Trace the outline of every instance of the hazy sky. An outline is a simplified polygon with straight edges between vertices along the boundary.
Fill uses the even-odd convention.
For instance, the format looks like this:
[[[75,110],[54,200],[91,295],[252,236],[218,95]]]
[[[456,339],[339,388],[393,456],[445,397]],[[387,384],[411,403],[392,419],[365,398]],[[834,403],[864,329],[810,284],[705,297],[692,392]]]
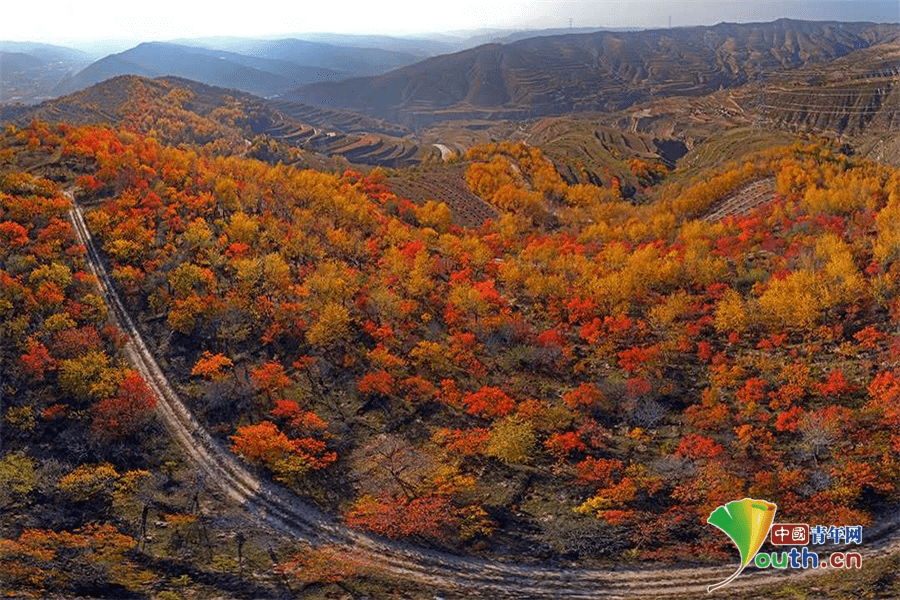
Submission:
[[[175,0],[134,1],[60,0],[4,0],[0,13],[0,40],[24,40],[57,43],[98,39],[155,40],[216,35],[275,35],[311,32],[402,34],[485,28],[528,28],[567,27],[571,18],[574,27],[666,27],[670,16],[674,26],[770,20],[785,17],[819,20],[849,20],[900,21],[900,0],[766,1],[736,0],[629,0],[315,0],[222,2]]]

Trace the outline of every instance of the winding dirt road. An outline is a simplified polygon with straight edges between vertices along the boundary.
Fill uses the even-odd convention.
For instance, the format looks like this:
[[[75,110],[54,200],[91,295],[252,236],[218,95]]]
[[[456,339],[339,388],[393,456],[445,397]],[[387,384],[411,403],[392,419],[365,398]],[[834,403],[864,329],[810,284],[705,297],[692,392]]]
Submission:
[[[453,155],[453,151],[447,146],[443,144],[438,143],[431,144],[440,151],[441,155],[441,159],[445,161],[449,159]]]
[[[722,581],[735,570],[737,564],[725,564],[720,567],[635,569],[554,568],[458,556],[380,538],[344,526],[283,488],[260,479],[246,469],[232,453],[206,431],[181,401],[147,347],[116,292],[86,226],[81,209],[67,193],[74,205],[69,218],[87,251],[88,264],[98,280],[104,298],[119,326],[130,337],[124,351],[158,396],[158,413],[187,456],[229,497],[270,528],[284,535],[316,544],[330,543],[350,547],[376,566],[399,578],[414,581],[439,593],[443,591],[483,598],[587,599],[608,598],[645,598],[707,596],[706,585]],[[728,587],[733,590],[760,590],[764,585],[809,577],[812,571],[785,571],[766,570],[745,572]],[[860,550],[865,560],[900,552],[900,538],[897,534],[898,514],[891,522],[891,533],[877,541],[864,539],[864,545]]]

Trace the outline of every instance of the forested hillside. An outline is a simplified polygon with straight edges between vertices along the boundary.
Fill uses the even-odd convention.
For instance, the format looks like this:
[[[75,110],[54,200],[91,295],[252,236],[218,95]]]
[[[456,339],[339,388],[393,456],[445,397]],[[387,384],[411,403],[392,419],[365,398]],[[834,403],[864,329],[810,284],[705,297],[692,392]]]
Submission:
[[[68,189],[81,204],[120,293],[191,410],[236,454],[356,528],[464,552],[583,559],[647,559],[724,557],[728,546],[704,524],[712,508],[748,495],[776,501],[784,521],[873,525],[898,496],[900,316],[900,173],[886,166],[852,159],[814,141],[757,153],[689,179],[636,159],[630,171],[653,191],[653,201],[639,206],[623,199],[618,185],[568,184],[536,146],[497,144],[473,148],[465,158],[467,185],[500,214],[477,228],[455,228],[449,208],[438,201],[416,205],[390,192],[380,171],[328,173],[216,154],[216,145],[174,148],[133,130],[36,124],[3,133],[0,209],[4,396],[2,557],[16,565],[0,581],[8,589],[75,591],[81,574],[67,570],[63,547],[104,570],[100,581],[134,591],[154,578],[153,564],[109,572],[137,542],[142,485],[166,485],[165,435],[153,422],[154,395],[115,350],[124,341],[110,326],[66,214]],[[776,192],[756,209],[720,220],[705,220],[730,193],[768,179]],[[171,511],[169,528],[189,527],[196,517]],[[52,172],[56,182],[21,172],[28,167]]]

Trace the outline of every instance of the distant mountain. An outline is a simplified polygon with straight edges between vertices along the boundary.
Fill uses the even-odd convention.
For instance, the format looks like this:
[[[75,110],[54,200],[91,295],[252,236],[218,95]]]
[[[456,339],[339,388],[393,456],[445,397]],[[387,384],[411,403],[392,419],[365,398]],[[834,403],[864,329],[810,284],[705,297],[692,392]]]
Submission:
[[[450,118],[522,118],[579,111],[620,109],[656,96],[701,95],[721,88],[742,85],[762,75],[828,61],[897,36],[898,26],[866,23],[803,22],[785,19],[763,24],[721,24],[711,27],[625,32],[604,32],[531,38],[507,44],[490,44],[453,54],[435,57],[381,76],[307,85],[286,94],[285,98],[314,105],[351,109],[414,126]]]
[[[58,61],[66,61],[75,63],[80,62],[87,62],[89,59],[89,55],[83,51],[67,47],[35,42],[0,41],[0,52],[18,53],[27,54],[43,60],[47,62]]]
[[[87,54],[75,49],[39,43],[0,41],[0,103],[20,102],[27,103],[39,101],[51,95],[52,91],[60,81],[90,62]]]
[[[415,37],[400,37],[372,34],[311,33],[304,33],[291,36],[299,39],[347,48],[368,49],[376,49],[412,55],[423,59],[428,57],[460,50],[465,46],[459,46],[460,40],[456,38],[445,38],[441,36]]]
[[[748,112],[757,112],[759,119],[770,127],[794,131],[816,131],[855,137],[865,134],[891,142],[896,162],[900,143],[897,131],[900,126],[900,34],[895,39],[850,54],[833,61],[826,70],[816,66],[807,66],[777,75],[733,93],[732,98]]]
[[[389,50],[379,48],[351,47],[288,38],[275,40],[249,40],[232,45],[229,49],[244,55],[271,60],[278,60],[336,71],[347,77],[379,75],[419,61],[427,56],[410,52]]]
[[[0,73],[7,72],[15,72],[38,68],[47,64],[45,60],[32,55],[19,52],[0,52]]]
[[[154,42],[141,44],[129,50],[100,59],[58,85],[54,91],[58,96],[74,92],[118,75],[130,74],[148,77],[177,76],[216,86],[236,89],[264,96],[272,95],[311,82],[340,78],[340,73],[324,68],[243,55],[237,53],[165,43]]]
[[[615,28],[593,27],[585,27],[581,28],[558,28],[515,30],[502,30],[476,35],[466,39],[466,47],[473,47],[489,43],[500,43],[507,44],[526,39],[538,37],[593,33],[603,31],[614,32],[635,31],[639,28]]]

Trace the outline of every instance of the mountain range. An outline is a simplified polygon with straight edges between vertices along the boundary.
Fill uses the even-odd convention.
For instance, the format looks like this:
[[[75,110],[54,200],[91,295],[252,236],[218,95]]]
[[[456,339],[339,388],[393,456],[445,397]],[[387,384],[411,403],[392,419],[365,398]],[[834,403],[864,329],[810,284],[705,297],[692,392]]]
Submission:
[[[659,96],[698,95],[745,84],[767,74],[828,61],[898,37],[898,26],[867,23],[804,22],[784,19],[764,24],[720,24],[715,26],[632,32],[600,32],[530,38],[507,44],[488,44],[453,54],[438,56],[379,76],[309,84],[284,95],[291,100],[322,106],[347,108],[414,126],[452,118],[524,118],[588,110],[613,111]]]
[[[124,73],[148,77],[175,76],[217,86],[329,108],[344,108],[414,126],[451,118],[520,118],[594,110],[616,110],[660,96],[699,95],[744,84],[771,73],[825,62],[898,36],[898,26],[867,23],[804,22],[784,19],[770,23],[734,24],[644,31],[562,30],[490,32],[465,39],[411,40],[381,36],[321,36],[318,40],[215,38],[169,42],[148,42],[90,63],[86,53],[48,45],[0,43],[1,102],[30,102],[71,93]]]
[[[420,46],[416,40],[396,40],[392,38],[339,36],[339,40],[359,44],[372,43],[373,47],[335,44],[291,38],[268,40],[245,38],[212,38],[171,42],[146,42],[124,51],[105,56],[93,62],[89,54],[69,48],[24,42],[0,42],[0,103],[31,103],[75,92],[119,75],[138,75],[148,77],[177,76],[212,85],[236,89],[262,96],[272,96],[311,82],[340,80],[345,78],[376,75],[417,62],[449,46],[435,42]]]
[[[54,90],[59,95],[74,92],[118,75],[131,74],[149,77],[178,76],[217,86],[234,88],[264,96],[311,82],[340,77],[338,72],[316,66],[300,65],[284,59],[264,58],[224,51],[157,42],[141,44],[127,51],[111,55],[93,63],[72,77],[62,81]]]
[[[152,90],[160,99],[175,88],[188,89],[193,98],[182,107],[206,119],[212,110],[239,104],[246,115],[242,136],[260,135],[326,155],[340,155],[352,161],[390,166],[416,163],[442,148],[458,152],[489,138],[505,119],[530,132],[528,120],[550,116],[601,115],[607,124],[663,140],[680,139],[690,145],[718,128],[766,122],[784,131],[816,130],[854,136],[867,135],[867,144],[879,153],[897,153],[887,137],[900,121],[896,81],[900,63],[900,26],[865,23],[819,23],[784,20],[771,23],[646,31],[606,31],[543,36],[505,43],[493,43],[430,58],[378,75],[348,78],[350,72],[376,71],[417,58],[411,48],[373,51],[295,39],[265,40],[213,39],[194,42],[220,45],[218,49],[167,43],[147,43],[97,61],[56,86],[56,93],[78,88],[82,91],[33,106],[6,106],[1,119],[22,124],[36,118],[50,122],[119,123],[134,105],[132,96]],[[85,57],[65,54],[65,49],[0,46],[7,69],[39,69],[54,57],[60,66]],[[361,38],[355,41],[401,45],[398,40]],[[154,79],[122,78],[121,72]],[[304,80],[327,79],[295,87]]]

